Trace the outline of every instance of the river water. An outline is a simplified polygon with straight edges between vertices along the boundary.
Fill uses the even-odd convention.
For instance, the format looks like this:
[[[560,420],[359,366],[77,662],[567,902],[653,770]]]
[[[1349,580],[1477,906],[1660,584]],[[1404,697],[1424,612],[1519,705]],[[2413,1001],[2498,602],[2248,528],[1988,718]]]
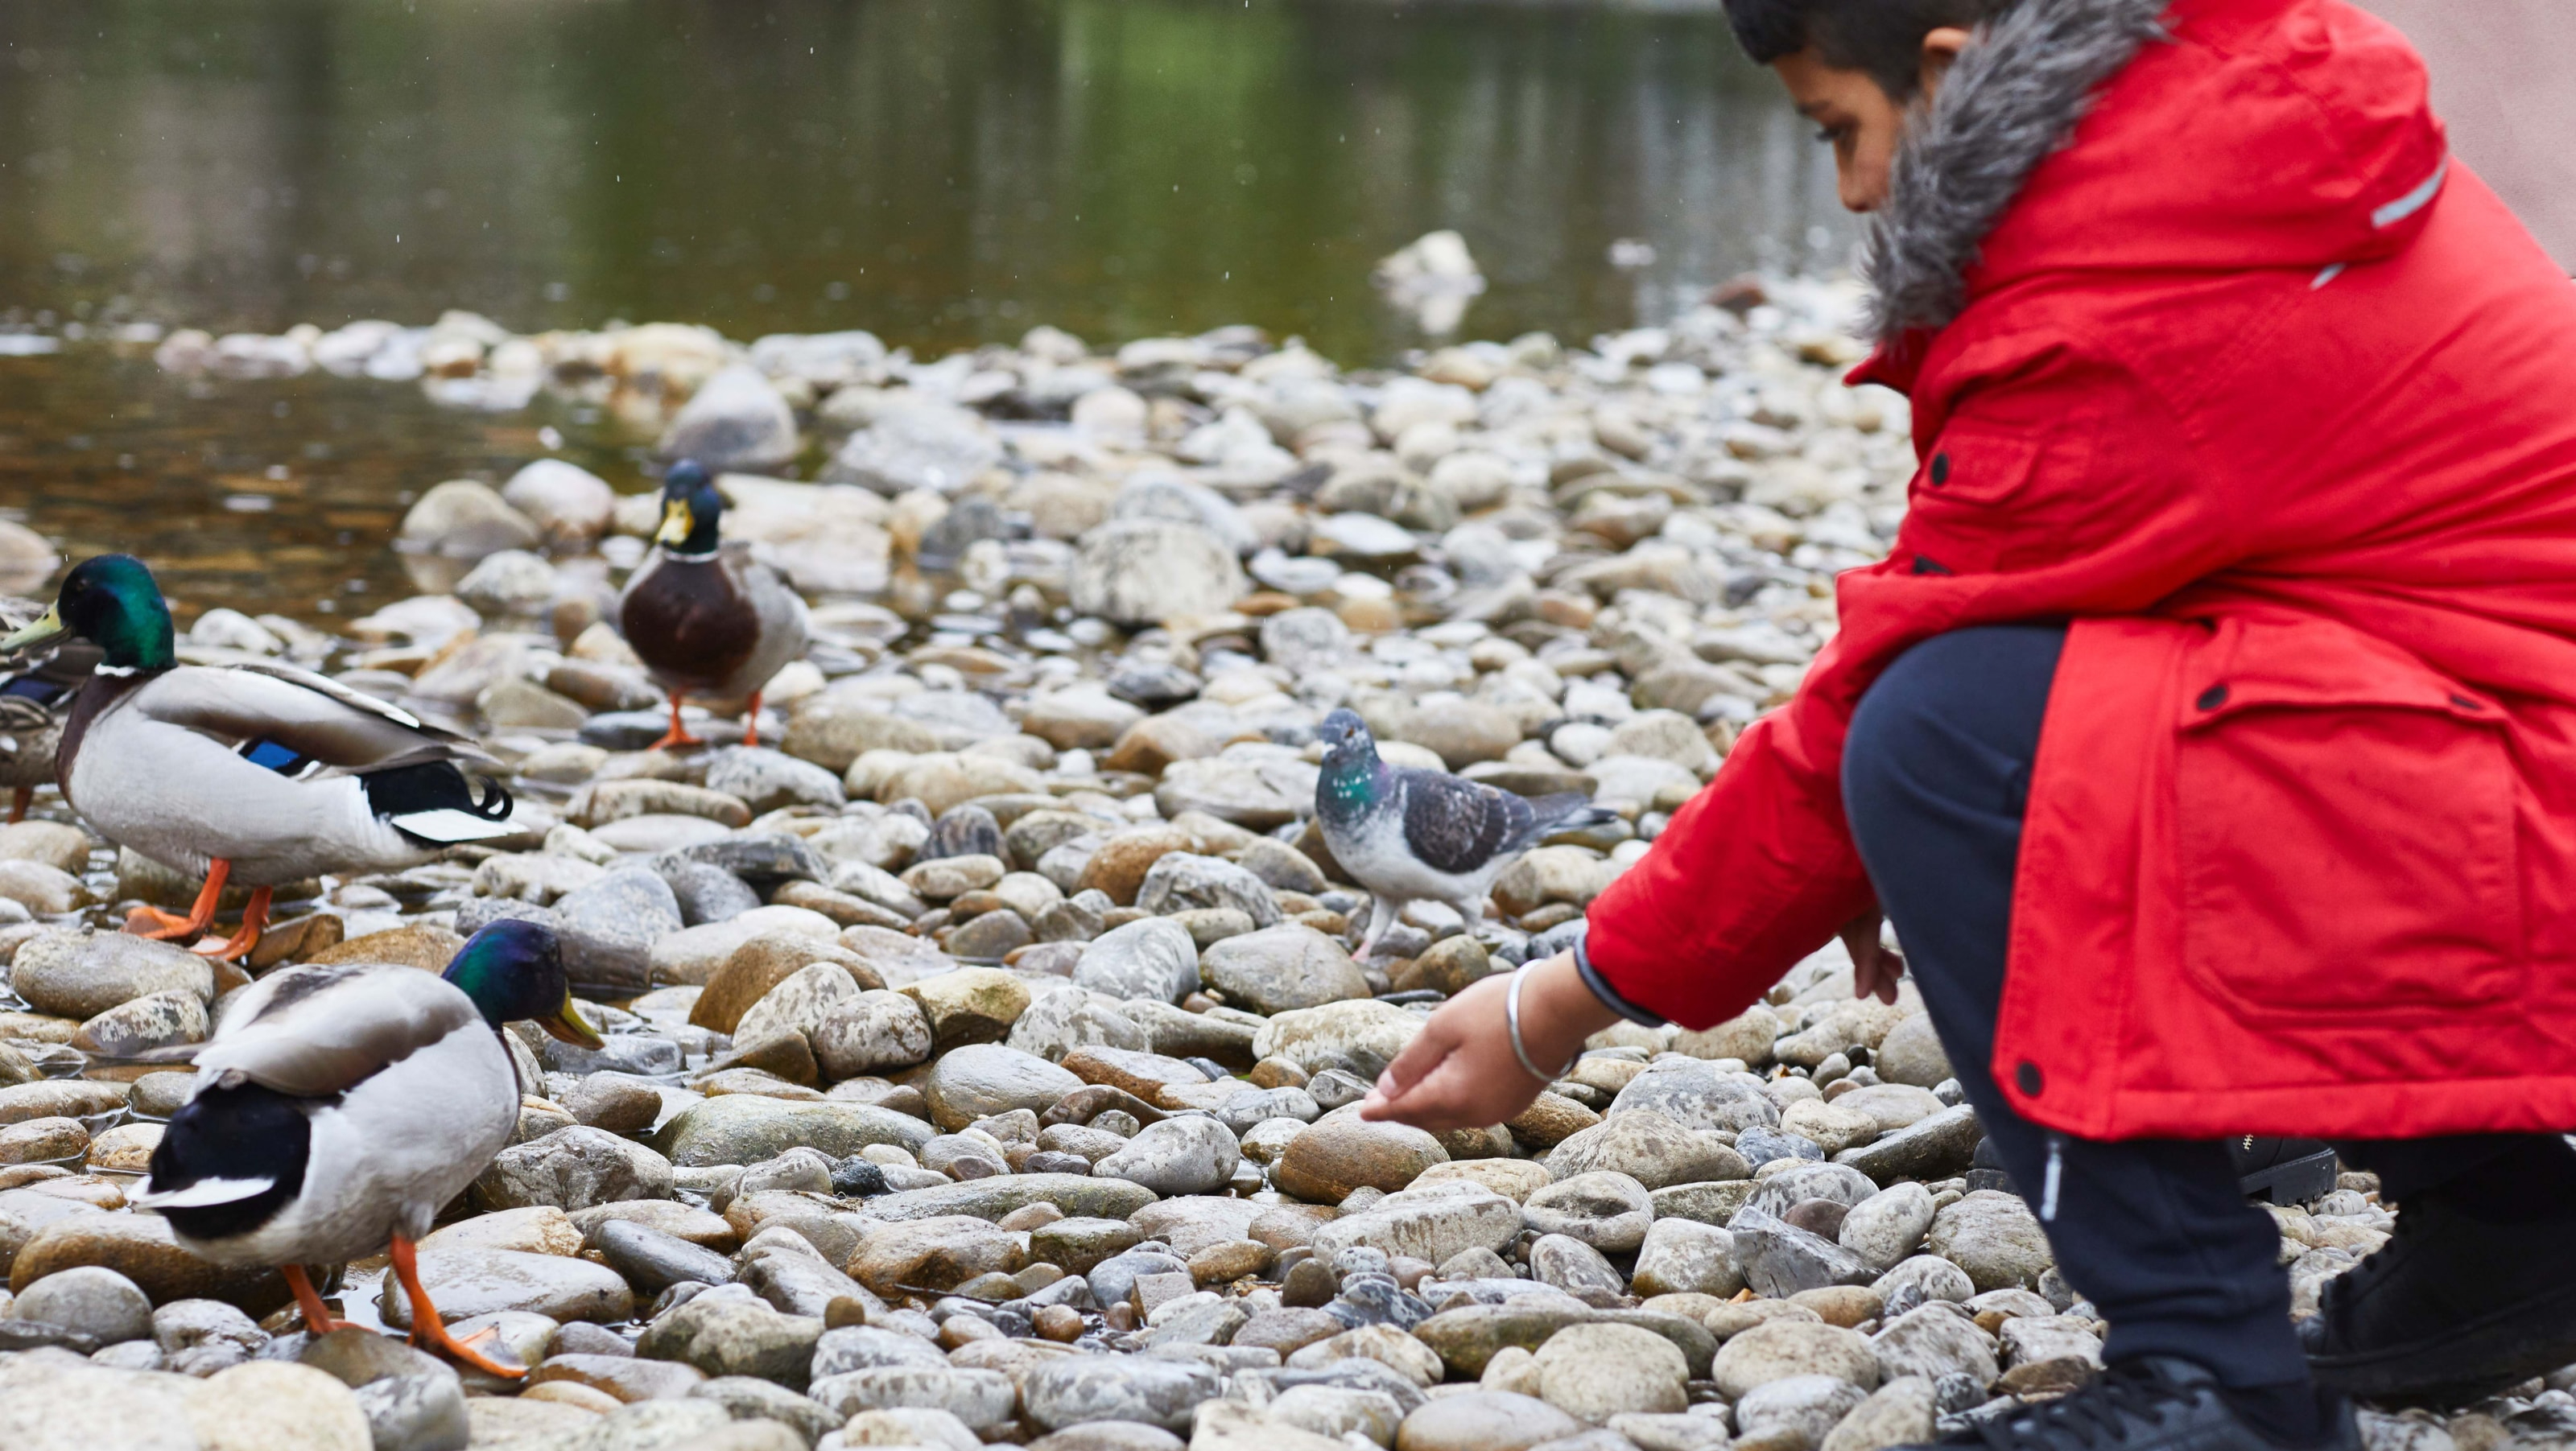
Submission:
[[[1428,339],[1367,286],[1373,261],[1432,228],[1461,231],[1488,279],[1459,335],[1498,338],[1543,328],[1571,341],[1662,318],[1737,271],[1830,269],[1849,251],[1826,157],[1710,9],[1246,0],[866,0],[841,4],[578,0],[117,0],[77,6],[0,0],[0,323],[96,339],[123,321],[267,331],[377,316],[417,324],[465,307],[521,332],[652,319],[708,323],[735,337],[865,327],[923,357],[1053,323],[1099,344],[1249,321],[1352,364],[1388,360]],[[75,341],[50,356],[0,357],[0,509],[57,538],[73,557],[113,546],[147,554],[184,606],[221,602],[307,617],[362,608],[405,588],[385,543],[408,497],[447,476],[506,476],[554,427],[564,454],[634,488],[642,439],[553,404],[495,417],[433,408],[414,387],[316,377],[260,382],[165,379],[140,350]]]

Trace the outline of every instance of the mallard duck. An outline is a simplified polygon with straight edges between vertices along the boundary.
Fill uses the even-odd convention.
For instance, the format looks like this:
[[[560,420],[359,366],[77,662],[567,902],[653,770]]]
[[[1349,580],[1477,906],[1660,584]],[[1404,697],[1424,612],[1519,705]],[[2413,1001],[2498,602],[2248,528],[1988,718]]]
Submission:
[[[803,601],[769,568],[754,561],[747,546],[719,541],[723,500],[703,466],[683,459],[666,474],[656,552],[631,576],[619,603],[620,628],[628,642],[669,696],[671,724],[654,749],[703,743],[684,729],[680,713],[683,696],[744,705],[744,744],[755,745],[762,690],[783,666],[802,655],[808,640]]]
[[[0,672],[0,785],[13,789],[7,821],[14,824],[26,818],[36,787],[54,780],[58,745],[72,697],[102,656],[96,646],[84,641],[68,641],[48,656],[12,671]],[[0,623],[13,630],[39,615],[43,607],[32,600],[0,599]]]
[[[54,606],[33,623],[0,641],[0,655],[72,634],[100,646],[103,660],[75,696],[59,745],[56,778],[67,801],[102,837],[206,881],[192,911],[183,917],[142,907],[126,930],[163,939],[195,938],[209,927],[228,879],[254,887],[240,931],[229,940],[196,948],[209,956],[238,957],[256,946],[274,886],[325,874],[397,870],[427,860],[448,845],[512,833],[510,795],[488,779],[479,802],[461,766],[498,764],[461,736],[431,727],[403,710],[306,671],[268,663],[184,667],[175,661],[172,617],[147,568],[129,555],[101,555],[84,561],[67,575]]]
[[[512,1137],[523,1090],[500,1033],[508,1020],[533,1020],[557,1039],[595,1049],[601,1042],[571,1001],[554,932],[540,924],[505,918],[478,931],[438,977],[408,966],[358,963],[290,966],[258,979],[229,1004],[213,1037],[195,1052],[196,1084],[150,1158],[148,1184],[136,1202],[161,1214],[183,1246],[221,1265],[280,1267],[314,1335],[341,1328],[316,1293],[302,1266],[345,1262],[387,1249],[411,1311],[412,1337],[496,1375],[522,1376],[450,1337],[419,1280],[413,1245]]]

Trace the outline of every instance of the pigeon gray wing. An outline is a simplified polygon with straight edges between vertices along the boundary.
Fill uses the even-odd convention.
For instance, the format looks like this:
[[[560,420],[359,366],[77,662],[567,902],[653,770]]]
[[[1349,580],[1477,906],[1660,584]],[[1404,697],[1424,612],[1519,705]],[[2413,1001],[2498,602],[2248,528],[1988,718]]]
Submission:
[[[1444,773],[1403,769],[1398,773],[1404,794],[1404,837],[1411,854],[1433,869],[1454,875],[1469,874],[1515,849],[1534,821],[1531,805],[1521,797]]]
[[[1515,845],[1526,846],[1561,830],[1576,829],[1612,819],[1616,813],[1592,805],[1589,797],[1582,792],[1564,792],[1528,799],[1531,819],[1526,836]]]

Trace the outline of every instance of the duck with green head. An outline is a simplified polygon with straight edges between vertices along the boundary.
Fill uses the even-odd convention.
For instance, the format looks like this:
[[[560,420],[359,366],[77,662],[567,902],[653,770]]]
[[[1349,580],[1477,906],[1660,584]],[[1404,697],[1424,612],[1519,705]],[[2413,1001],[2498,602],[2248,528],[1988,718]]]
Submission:
[[[185,1247],[221,1265],[280,1267],[315,1335],[337,1328],[302,1266],[345,1262],[389,1249],[414,1344],[427,1343],[498,1375],[522,1375],[448,1336],[419,1281],[413,1247],[442,1207],[465,1189],[512,1136],[524,1088],[500,1035],[507,1021],[532,1020],[557,1039],[594,1049],[602,1043],[570,999],[555,933],[541,924],[504,919],[477,932],[438,977],[409,966],[358,963],[290,966],[262,977],[230,1000],[214,1037],[195,1051],[197,1084],[164,1131],[138,1204],[159,1212]]]
[[[722,542],[720,533],[724,501],[705,468],[686,459],[669,469],[663,491],[663,520],[655,536],[656,551],[630,578],[617,609],[621,632],[670,699],[670,728],[653,749],[703,743],[682,725],[682,698],[699,698],[743,710],[745,745],[756,745],[761,692],[779,669],[803,654],[808,640],[805,606],[772,569],[754,560],[747,546]]]
[[[391,871],[418,864],[452,844],[513,833],[510,796],[487,779],[479,797],[464,767],[498,765],[470,741],[319,675],[277,664],[181,665],[170,612],[148,568],[128,555],[86,559],[67,575],[51,610],[0,642],[0,656],[74,636],[98,647],[99,663],[72,700],[57,749],[56,780],[68,804],[102,837],[206,882],[186,917],[139,908],[127,930],[162,938],[193,938],[207,930],[227,882],[254,888],[241,929],[230,940],[197,948],[213,956],[240,957],[256,945],[274,886],[322,875]]]
[[[37,788],[54,782],[58,749],[65,719],[78,690],[101,657],[97,647],[85,641],[67,640],[53,650],[0,669],[0,786],[12,791],[7,820],[13,824],[26,818]],[[0,598],[0,628],[15,629],[38,616],[45,606],[33,601]]]

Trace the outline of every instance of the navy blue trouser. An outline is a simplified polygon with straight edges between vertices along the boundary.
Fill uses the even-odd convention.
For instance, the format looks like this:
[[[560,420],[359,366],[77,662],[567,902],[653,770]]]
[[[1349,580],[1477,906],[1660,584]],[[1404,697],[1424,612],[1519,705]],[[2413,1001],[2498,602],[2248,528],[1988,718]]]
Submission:
[[[1865,695],[1849,731],[1843,774],[1848,821],[1881,905],[1893,924],[1953,1069],[2014,1181],[2041,1216],[2063,1275],[2111,1323],[2106,1359],[2175,1355],[2207,1366],[2230,1386],[2267,1386],[2306,1379],[2305,1363],[2288,1319],[2289,1297],[2272,1219],[2242,1199],[2223,1143],[2167,1140],[2087,1141],[2045,1131],[2008,1107],[1990,1075],[2018,850],[2030,771],[2065,631],[2061,625],[1976,627],[1932,638],[1899,657]],[[2378,1170],[2390,1201],[2439,1186],[2524,1177],[2540,1155],[2554,1176],[2571,1156],[2563,1141],[2544,1135],[2485,1135],[2337,1146],[2346,1162]]]

